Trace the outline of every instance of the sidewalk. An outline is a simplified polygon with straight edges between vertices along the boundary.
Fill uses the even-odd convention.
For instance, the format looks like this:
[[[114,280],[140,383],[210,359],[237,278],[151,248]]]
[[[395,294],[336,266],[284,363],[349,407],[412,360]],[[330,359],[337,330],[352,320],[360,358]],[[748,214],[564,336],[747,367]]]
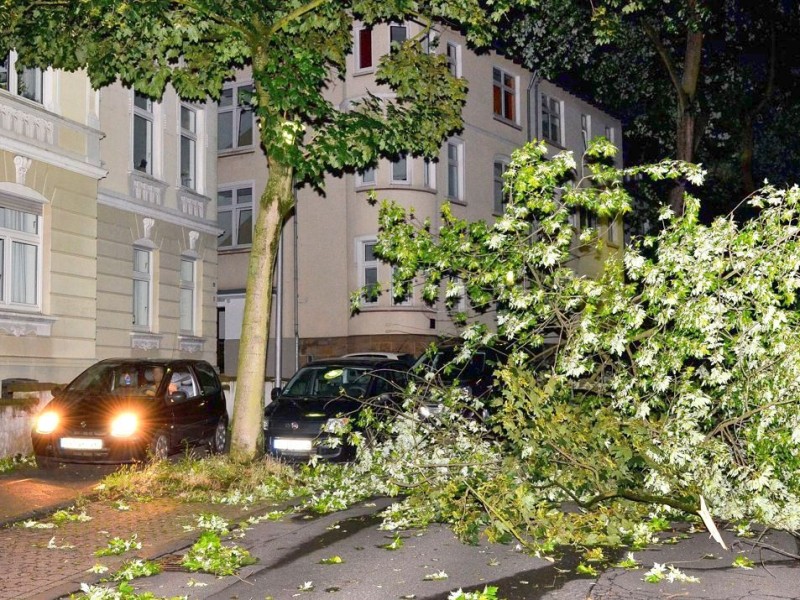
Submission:
[[[234,524],[276,508],[267,502],[249,507],[179,502],[170,499],[120,505],[95,499],[84,504],[90,522],[70,522],[53,529],[26,528],[20,523],[0,529],[0,600],[52,600],[80,590],[80,583],[97,583],[103,576],[88,571],[98,561],[113,571],[133,557],[155,560],[166,567],[161,575],[132,581],[138,592],[150,591],[158,597],[184,595],[190,598],[273,598],[277,600],[328,598],[375,600],[406,598],[444,600],[455,589],[474,590],[496,584],[499,598],[510,600],[663,600],[667,598],[777,600],[800,599],[800,562],[767,549],[755,550],[729,532],[722,532],[731,550],[726,552],[705,533],[675,533],[677,542],[634,552],[639,569],[609,568],[596,577],[581,576],[575,572],[580,556],[572,553],[556,564],[515,551],[513,546],[482,543],[478,547],[461,544],[446,527],[432,526],[423,532],[402,532],[403,546],[394,552],[383,548],[396,534],[378,530],[378,513],[389,501],[385,499],[359,504],[349,510],[320,517],[296,515],[277,521],[266,521],[241,532],[243,536],[233,541],[249,550],[259,562],[242,570],[237,576],[221,578],[182,570],[178,565],[185,549],[198,539],[200,531],[186,531],[201,513],[217,514]],[[699,578],[697,583],[670,582],[648,583],[642,580],[655,563],[674,566],[686,575]],[[136,533],[143,549],[115,557],[95,558],[94,551],[106,547],[112,537],[128,539]],[[761,541],[797,555],[798,542],[787,534],[775,533]],[[753,561],[753,569],[735,568],[732,561],[742,553]],[[65,506],[67,490],[56,495],[51,510]],[[31,512],[23,499],[15,508],[19,515]],[[342,557],[342,564],[331,565],[320,562],[333,556]],[[39,506],[38,522],[50,521]],[[311,582],[312,591],[299,590],[304,583]],[[427,579],[440,572],[448,575],[439,579]]]

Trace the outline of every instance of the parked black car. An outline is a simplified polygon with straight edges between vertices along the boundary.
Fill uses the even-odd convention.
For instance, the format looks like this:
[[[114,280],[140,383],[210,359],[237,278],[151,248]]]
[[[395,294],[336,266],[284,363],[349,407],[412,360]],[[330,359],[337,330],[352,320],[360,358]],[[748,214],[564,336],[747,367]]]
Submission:
[[[208,443],[214,452],[222,452],[226,449],[228,421],[225,398],[218,376],[210,364],[197,360],[160,360],[106,359],[91,366],[55,395],[35,420],[32,431],[32,442],[37,461],[42,467],[59,462],[119,463],[139,461],[150,457],[161,459],[189,445]]]
[[[379,356],[360,356],[320,360],[310,363],[298,370],[283,389],[277,388],[272,391],[272,402],[266,407],[264,424],[265,450],[268,454],[288,460],[305,460],[315,455],[325,460],[349,460],[355,456],[355,448],[340,437],[342,427],[357,417],[366,404],[374,408],[379,419],[382,411],[389,410],[400,397],[407,380],[408,362]]]

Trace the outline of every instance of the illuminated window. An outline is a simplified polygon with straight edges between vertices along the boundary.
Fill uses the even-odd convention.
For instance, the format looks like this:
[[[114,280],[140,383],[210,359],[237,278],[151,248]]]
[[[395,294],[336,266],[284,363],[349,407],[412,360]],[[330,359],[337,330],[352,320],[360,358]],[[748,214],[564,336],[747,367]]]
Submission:
[[[493,71],[493,107],[494,115],[508,121],[516,122],[517,114],[516,106],[517,100],[517,78],[501,69],[494,66]]]

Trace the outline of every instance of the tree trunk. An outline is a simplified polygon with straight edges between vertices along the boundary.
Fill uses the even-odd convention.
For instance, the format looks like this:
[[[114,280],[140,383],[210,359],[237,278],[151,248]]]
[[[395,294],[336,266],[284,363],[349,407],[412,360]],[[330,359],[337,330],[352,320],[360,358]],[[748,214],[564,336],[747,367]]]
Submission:
[[[241,460],[251,459],[260,454],[259,441],[261,437],[264,403],[264,390],[270,315],[271,315],[273,277],[279,241],[287,209],[292,203],[293,168],[268,159],[269,176],[267,185],[261,197],[255,222],[252,247],[249,261],[247,287],[240,344],[231,441],[231,452],[234,457]]]
[[[753,174],[754,140],[754,131],[753,122],[749,115],[742,120],[741,145],[740,162],[742,190],[742,199],[749,196],[756,190]]]

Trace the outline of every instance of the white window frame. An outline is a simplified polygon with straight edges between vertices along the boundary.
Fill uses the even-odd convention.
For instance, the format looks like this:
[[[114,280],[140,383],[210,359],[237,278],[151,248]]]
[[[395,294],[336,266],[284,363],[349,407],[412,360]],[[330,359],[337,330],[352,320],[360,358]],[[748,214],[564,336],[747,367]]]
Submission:
[[[513,124],[517,124],[519,117],[519,77],[506,70],[501,67],[493,66],[492,71],[493,101],[493,114],[496,119]],[[511,95],[511,104],[512,116],[507,114],[508,108],[507,97]],[[507,78],[511,80],[512,85],[508,85]],[[498,112],[497,101],[499,96],[499,110]],[[495,78],[499,74],[499,81]]]
[[[354,74],[361,74],[373,72],[375,67],[374,46],[374,28],[361,25],[356,27],[354,33]],[[369,49],[362,48],[362,32],[369,31]],[[362,66],[363,60],[368,50],[368,64]]]
[[[408,185],[411,181],[411,161],[407,155],[403,155],[397,160],[391,162],[391,183],[395,185]],[[401,164],[405,166],[401,173],[396,170],[401,168]]]
[[[222,95],[217,104],[218,126],[218,140],[217,149],[220,154],[253,149],[257,142],[255,115],[252,105],[243,102],[242,96],[246,94],[252,94],[254,90],[254,85],[252,81],[244,81],[224,85],[223,94],[230,92],[230,105],[222,106]],[[230,115],[231,143],[230,147],[222,148],[219,145],[223,138],[219,133],[219,129],[229,113]],[[250,143],[240,143],[241,131],[241,126],[244,114],[250,114],[250,126],[251,138]]]
[[[448,67],[452,75],[459,78],[462,77],[461,45],[451,41],[448,41],[445,46],[445,55],[447,59]]]
[[[195,191],[201,191],[200,179],[201,167],[200,155],[201,148],[199,132],[202,113],[198,108],[187,103],[179,102],[178,134],[178,154],[179,158],[178,179],[178,186]],[[184,152],[186,148],[190,152],[188,161],[189,171],[186,175],[183,171],[185,157]],[[188,125],[184,126],[184,113],[191,115]],[[183,147],[186,142],[187,148]]]
[[[197,298],[197,285],[198,281],[197,272],[197,261],[193,257],[185,256],[181,256],[180,262],[179,279],[179,328],[181,333],[192,335],[196,332]],[[187,272],[190,277],[186,278]]]
[[[365,169],[356,173],[356,186],[359,187],[375,186],[377,178],[377,169],[374,167],[369,167]]]
[[[254,186],[253,182],[242,182],[237,184],[230,184],[219,188],[218,193],[218,204],[217,208],[218,218],[218,225],[221,225],[219,217],[221,213],[231,213],[231,219],[230,224],[231,229],[230,233],[231,243],[223,246],[221,238],[218,247],[220,250],[250,248],[252,245],[252,228],[255,218],[255,203]],[[243,243],[239,242],[239,229],[241,217],[241,213],[245,212],[250,209],[251,231],[251,237],[249,242]],[[219,205],[219,194],[231,192],[231,202],[230,206]],[[251,199],[249,202],[239,200],[240,191],[249,191]]]
[[[25,68],[21,76],[16,70],[17,53],[12,50],[6,54],[2,61],[6,68],[6,81],[4,85],[0,83],[0,90],[4,90],[14,95],[43,106],[49,110],[53,110],[53,100],[50,91],[52,84],[52,70],[48,69],[44,71],[38,68]],[[22,89],[25,77],[32,74],[35,79],[34,92],[31,94]]]
[[[435,190],[437,189],[436,172],[436,163],[432,160],[425,158],[423,164],[423,185],[426,189]]]
[[[132,170],[155,177],[160,174],[157,166],[158,162],[157,151],[157,136],[158,132],[157,103],[145,96],[132,91],[131,145]],[[139,159],[137,165],[136,148],[137,118],[146,124],[145,156]],[[137,97],[143,99],[148,108],[137,106]],[[141,160],[146,161],[143,166]]]
[[[154,252],[151,248],[135,245],[133,249],[132,280],[132,325],[134,330],[141,331],[152,331],[154,287],[153,283],[154,263]],[[137,269],[139,257],[146,257],[146,270]],[[137,288],[143,285],[146,286],[142,297],[137,292]],[[140,305],[141,300],[145,302],[144,306]]]
[[[510,158],[499,156],[494,159],[492,168],[493,180],[493,213],[500,214],[504,212],[505,206],[509,200],[508,193],[504,190],[505,182],[503,175],[507,169],[510,162]],[[501,165],[501,172],[497,174],[497,166]],[[498,188],[501,196],[498,199]]]
[[[452,138],[446,144],[446,157],[447,173],[446,194],[447,198],[453,201],[461,203],[465,202],[464,177],[464,144],[462,140]],[[453,183],[455,182],[456,189],[453,191]],[[455,179],[452,178],[455,174]]]
[[[377,242],[376,236],[365,236],[356,238],[355,243],[356,258],[358,277],[358,284],[359,288],[365,288],[368,284],[367,269],[374,269],[375,275],[375,283],[379,285],[380,279],[380,270],[379,265],[380,261],[375,257],[369,260],[365,256],[367,246],[374,246]],[[369,297],[362,297],[361,303],[366,306],[374,306],[378,304],[379,298],[370,299]]]
[[[389,34],[388,39],[389,43],[389,47],[388,51],[391,53],[394,42],[392,36],[394,30],[403,31],[405,32],[404,38],[396,43],[402,43],[408,40],[409,34],[409,30],[408,26],[404,23],[390,23],[389,28]]]
[[[604,127],[604,135],[607,140],[613,144],[615,143],[615,128],[608,125]]]
[[[543,139],[560,146],[563,145],[563,137],[564,133],[563,122],[563,103],[559,100],[544,93],[541,94],[540,119]],[[552,137],[552,120],[555,116],[558,129],[557,136],[557,140]],[[553,110],[554,106],[557,112],[554,114]],[[544,122],[547,117],[547,123]]]
[[[581,115],[581,131],[582,139],[584,146],[584,151],[587,151],[591,138],[591,115],[583,113]]]
[[[0,310],[12,310],[26,312],[40,312],[42,300],[43,270],[43,237],[42,233],[43,221],[41,208],[37,206],[18,205],[18,203],[7,203],[0,198],[0,257]],[[19,265],[15,267],[17,255],[14,250],[16,244],[34,248],[35,256],[32,264],[27,265],[35,270],[31,281],[24,287],[32,288],[32,293],[26,293],[24,299],[15,298],[15,289],[20,280],[18,271]],[[32,225],[32,231],[26,231],[19,227],[12,228],[10,222],[6,223],[6,217],[10,219],[12,211],[19,214],[21,218]]]

